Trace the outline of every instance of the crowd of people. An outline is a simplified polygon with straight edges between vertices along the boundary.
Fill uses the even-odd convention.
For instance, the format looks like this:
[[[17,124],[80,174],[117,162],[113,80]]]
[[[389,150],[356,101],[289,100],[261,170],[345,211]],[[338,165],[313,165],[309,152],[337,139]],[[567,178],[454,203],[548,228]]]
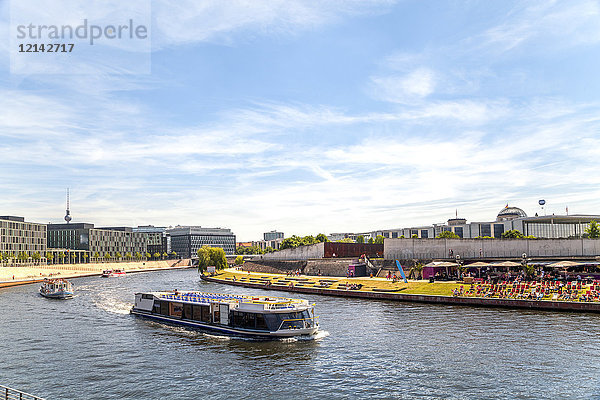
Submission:
[[[505,281],[498,283],[487,281],[472,284],[466,288],[464,284],[457,288],[453,289],[452,294],[458,297],[475,297],[509,299],[540,300],[582,301],[587,302],[600,301],[600,281],[593,281],[589,283],[578,280],[568,282],[547,280],[525,282],[517,281],[511,282]]]

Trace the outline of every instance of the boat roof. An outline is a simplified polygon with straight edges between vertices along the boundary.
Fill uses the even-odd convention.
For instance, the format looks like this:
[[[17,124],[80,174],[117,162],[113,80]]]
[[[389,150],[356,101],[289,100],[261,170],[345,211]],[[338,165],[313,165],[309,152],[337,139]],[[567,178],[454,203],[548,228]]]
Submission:
[[[279,310],[303,308],[309,305],[308,301],[303,299],[298,299],[268,296],[252,296],[218,293],[214,293],[191,291],[171,291],[167,292],[151,292],[146,294],[151,294],[160,299],[170,300],[187,303],[194,303],[207,304],[214,303],[234,303],[238,304],[240,308],[244,308],[253,309],[258,308],[266,310]]]

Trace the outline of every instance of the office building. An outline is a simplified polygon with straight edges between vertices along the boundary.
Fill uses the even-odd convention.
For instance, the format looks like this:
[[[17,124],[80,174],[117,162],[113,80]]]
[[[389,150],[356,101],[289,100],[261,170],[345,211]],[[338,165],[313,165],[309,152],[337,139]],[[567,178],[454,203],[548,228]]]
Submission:
[[[26,222],[23,217],[11,216],[0,216],[0,252],[2,255],[2,265],[21,265],[34,263],[38,263],[44,258],[47,249],[46,238],[47,233],[45,224]]]
[[[179,257],[186,258],[193,258],[197,257],[197,252],[202,246],[215,247],[221,247],[227,255],[235,255],[236,237],[230,229],[222,228],[204,228],[200,226],[177,226],[167,230],[167,234],[171,237],[171,250],[175,252]]]

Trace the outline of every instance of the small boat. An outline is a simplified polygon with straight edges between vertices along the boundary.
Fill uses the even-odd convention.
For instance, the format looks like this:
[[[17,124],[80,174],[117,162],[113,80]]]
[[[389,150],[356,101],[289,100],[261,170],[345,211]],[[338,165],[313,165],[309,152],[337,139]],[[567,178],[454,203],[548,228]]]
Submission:
[[[114,269],[116,270],[104,270],[101,276],[102,277],[106,278],[109,277],[117,277],[122,276],[126,274],[125,271],[118,269]]]
[[[64,279],[45,279],[40,288],[40,295],[48,298],[63,299],[68,299],[73,297],[73,288],[71,282]]]
[[[198,292],[194,291],[171,291],[169,292],[148,292],[135,294],[135,304],[131,310],[133,314],[161,321],[198,329],[233,335],[248,336],[262,338],[276,338],[313,335],[317,333],[319,325],[315,316],[314,305],[309,304],[308,300],[276,297],[252,296]]]

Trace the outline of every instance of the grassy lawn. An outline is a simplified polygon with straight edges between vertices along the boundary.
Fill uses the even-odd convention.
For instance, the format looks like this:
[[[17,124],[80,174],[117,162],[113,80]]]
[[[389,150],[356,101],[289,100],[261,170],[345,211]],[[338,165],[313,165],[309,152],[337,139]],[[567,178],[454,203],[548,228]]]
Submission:
[[[363,285],[360,291],[372,292],[375,291],[388,291],[399,292],[409,294],[419,294],[451,296],[453,288],[459,288],[462,284],[454,282],[440,282],[430,283],[427,281],[410,281],[406,283],[399,281],[395,283],[384,278],[371,278],[367,277],[353,278],[321,276],[310,276],[300,275],[299,277],[280,274],[273,274],[239,271],[232,269],[228,269],[219,272],[215,277],[220,279],[231,280],[235,277],[235,280],[239,282],[266,283],[266,281],[270,281],[272,285],[288,285],[291,280],[296,285],[300,285],[310,287],[321,287],[318,282],[323,281],[331,284],[326,288],[333,289],[338,289],[338,285],[343,285],[342,290],[345,290],[345,283],[352,284]],[[469,285],[464,285],[465,290]]]

